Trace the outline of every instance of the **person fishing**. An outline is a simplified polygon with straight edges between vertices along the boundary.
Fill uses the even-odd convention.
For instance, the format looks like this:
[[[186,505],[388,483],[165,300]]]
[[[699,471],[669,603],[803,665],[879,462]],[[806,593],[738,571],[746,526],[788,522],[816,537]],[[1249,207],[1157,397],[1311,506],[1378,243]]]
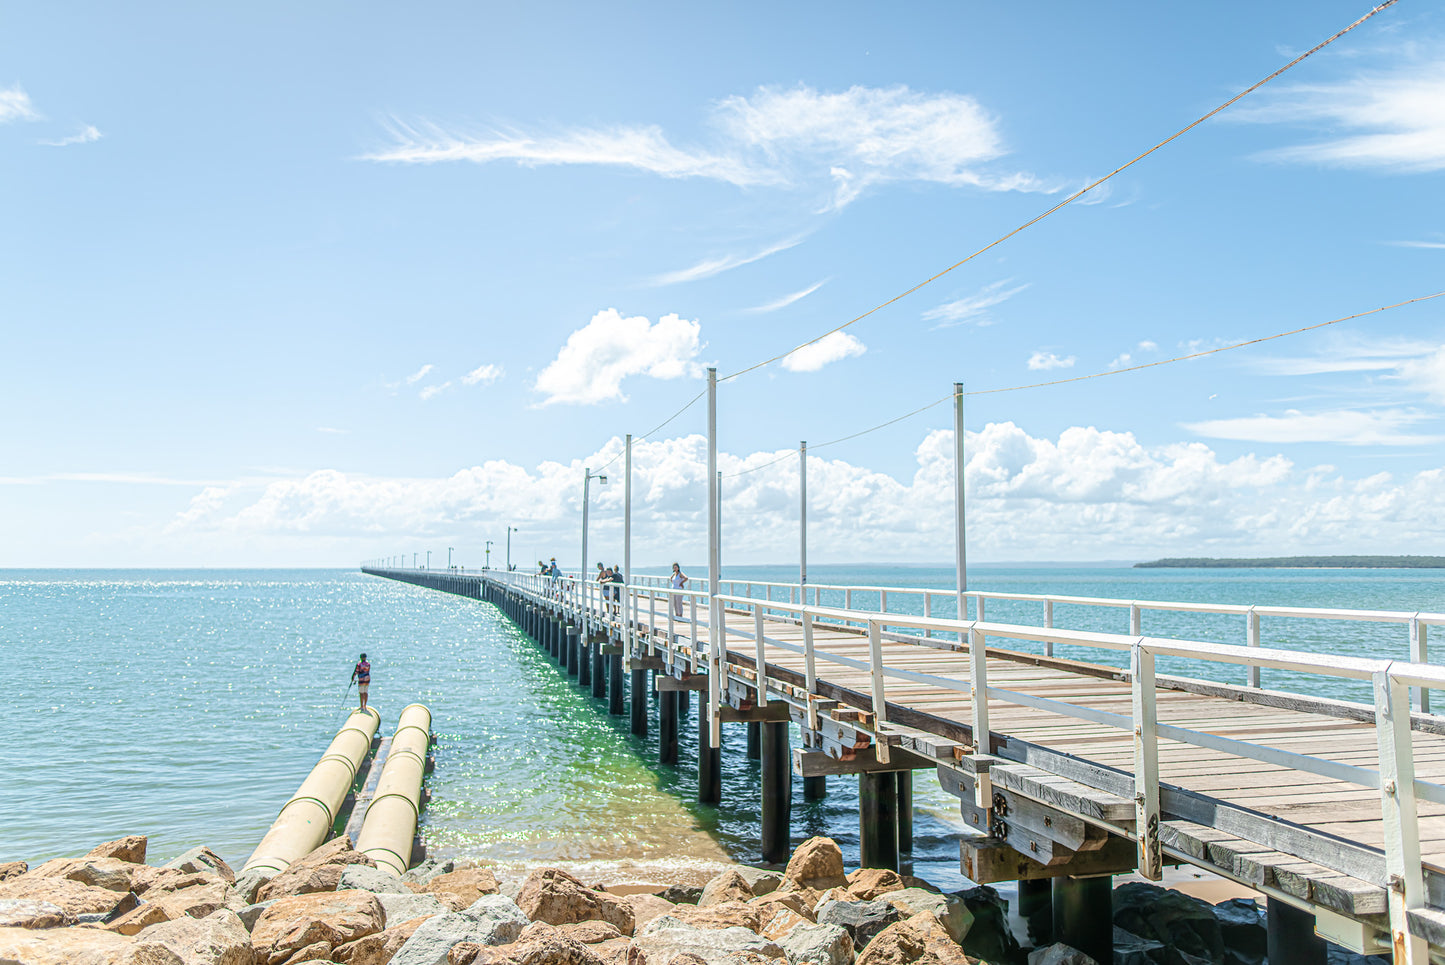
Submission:
[[[357,685],[360,699],[360,709],[364,710],[367,708],[371,666],[364,651],[353,669],[351,679]]]

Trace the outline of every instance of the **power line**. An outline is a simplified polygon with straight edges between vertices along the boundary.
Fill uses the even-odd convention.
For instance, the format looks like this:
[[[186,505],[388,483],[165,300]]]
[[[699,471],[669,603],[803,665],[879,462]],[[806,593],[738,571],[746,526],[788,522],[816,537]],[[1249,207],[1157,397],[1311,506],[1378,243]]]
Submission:
[[[843,330],[921,289],[1049,216],[1138,162],[1221,112],[1351,31],[1397,1],[1385,0],[1362,17],[1170,136],[1026,222],[962,259],[903,292],[839,325],[785,352],[759,362],[719,379],[719,383],[727,382],[777,361]]]
[[[634,438],[634,442],[639,442],[648,438],[672,422],[689,409],[706,395],[706,389],[704,389],[664,421],[647,432]],[[609,461],[599,468],[599,472],[607,468],[617,461],[623,454],[624,450],[620,450]]]

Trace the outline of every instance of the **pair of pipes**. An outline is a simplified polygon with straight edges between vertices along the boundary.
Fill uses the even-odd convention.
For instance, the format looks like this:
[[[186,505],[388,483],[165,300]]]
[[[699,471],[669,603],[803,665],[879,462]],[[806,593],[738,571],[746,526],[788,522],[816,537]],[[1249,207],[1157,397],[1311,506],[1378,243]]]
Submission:
[[[378,867],[400,876],[409,868],[421,801],[421,789],[430,742],[431,714],[422,704],[412,704],[402,711],[373,797],[366,811],[356,845],[357,850],[373,859]]]

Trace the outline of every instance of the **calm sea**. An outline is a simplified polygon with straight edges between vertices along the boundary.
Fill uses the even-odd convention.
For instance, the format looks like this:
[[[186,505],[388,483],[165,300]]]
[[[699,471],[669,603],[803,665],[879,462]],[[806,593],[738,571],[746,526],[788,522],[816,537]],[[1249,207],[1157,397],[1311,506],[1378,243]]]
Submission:
[[[0,570],[0,694],[7,711],[5,751],[0,757],[0,861],[80,854],[102,840],[128,833],[150,834],[153,861],[205,843],[239,866],[316,760],[355,700],[346,683],[357,653],[367,651],[374,669],[371,697],[388,731],[404,704],[425,702],[441,739],[424,830],[433,852],[517,864],[557,861],[588,863],[597,876],[710,868],[723,859],[757,860],[757,763],[746,760],[742,725],[725,726],[723,807],[695,804],[696,702],[682,728],[682,767],[658,767],[655,743],[630,736],[625,718],[612,718],[490,606],[345,570]],[[980,567],[970,573],[971,588],[1140,599],[1445,611],[1445,572],[1424,570],[1138,570],[1121,567]],[[1409,652],[1405,627],[1264,620],[1264,645],[1405,658]],[[956,802],[919,774],[914,872],[945,886],[957,886]],[[826,800],[808,803],[794,790],[794,836],[829,834],[857,859],[856,781],[833,779]],[[812,582],[949,588],[954,575],[941,567],[818,567],[809,571]],[[1145,633],[1242,643],[1243,618],[1145,613]],[[1059,606],[1056,625],[1127,632],[1128,611]],[[1348,686],[1267,674],[1264,685],[1359,699]],[[1038,621],[1040,604],[989,603],[989,619]],[[1243,680],[1235,667],[1165,667],[1172,671]],[[791,567],[747,568],[758,579],[792,580]],[[889,609],[919,609],[892,594]],[[1106,653],[1068,654],[1106,661]]]

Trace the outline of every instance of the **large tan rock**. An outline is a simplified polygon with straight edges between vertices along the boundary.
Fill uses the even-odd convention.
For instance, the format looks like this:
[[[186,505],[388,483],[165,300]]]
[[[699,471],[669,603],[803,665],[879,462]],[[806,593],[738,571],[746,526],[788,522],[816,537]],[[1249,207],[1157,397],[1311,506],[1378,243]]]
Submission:
[[[888,869],[860,868],[848,874],[846,891],[852,900],[871,900],[889,892],[901,890],[906,887],[900,875],[896,872]]]
[[[107,931],[90,928],[63,928],[38,931],[29,929],[0,927],[0,961],[10,965],[187,965],[176,953],[161,945],[137,946],[131,938]]]
[[[633,949],[642,955],[647,964],[674,965],[695,961],[731,965],[766,963],[770,965],[785,965],[787,959],[781,947],[745,928],[733,927],[712,929],[696,927],[670,916],[662,916],[648,924],[633,940]]]
[[[226,886],[227,882],[215,872],[188,872],[177,869],[144,867],[135,875],[132,890],[150,900],[162,894],[169,893],[200,885],[217,885]]]
[[[798,884],[821,891],[834,887],[846,887],[848,882],[845,876],[841,849],[831,838],[817,836],[807,840],[795,850],[788,863],[784,873],[785,878]]]
[[[533,871],[523,883],[516,900],[523,913],[530,919],[556,925],[589,920],[611,921],[625,936],[634,932],[634,919],[630,905],[622,898],[587,888],[576,878],[559,869],[545,868]]]
[[[741,927],[757,933],[764,921],[763,911],[760,907],[742,902],[724,902],[704,908],[688,905],[679,905],[669,914],[672,918],[691,927],[707,929]]]
[[[10,861],[0,863],[0,882],[17,877],[25,873],[28,869],[28,864],[24,861]]]
[[[563,934],[587,946],[622,937],[620,930],[610,922],[595,920],[583,922],[574,923],[558,926],[554,926]]]
[[[237,911],[246,904],[216,876],[208,876],[212,880],[172,892],[148,891],[146,901],[134,909],[116,918],[103,927],[121,934],[134,935],[155,924],[186,918],[198,919],[205,918],[222,909]]]
[[[630,940],[624,937],[607,941],[590,947],[591,951],[595,954],[604,965],[646,965],[642,954],[634,950]]]
[[[375,860],[354,850],[348,838],[343,835],[314,850],[271,879],[257,891],[256,901],[335,890],[346,867],[354,863],[375,867]]]
[[[333,950],[332,958],[343,965],[386,965],[411,936],[427,919],[423,917],[388,927],[380,932],[371,934],[341,945]]]
[[[145,864],[148,839],[146,835],[129,835],[100,845],[90,851],[85,857],[90,858],[112,858],[130,863]]]
[[[754,898],[755,894],[744,877],[737,870],[727,869],[708,881],[697,903],[700,908],[731,901],[745,902]]]
[[[803,917],[811,923],[816,920],[813,910],[813,906],[807,899],[807,894],[800,892],[775,892],[753,899],[748,903],[759,908],[765,919],[779,909],[787,909]]]
[[[75,919],[58,906],[51,903],[29,900],[5,899],[0,901],[0,927],[19,927],[33,929],[42,929],[68,926],[75,924]]]
[[[961,944],[973,925],[974,915],[963,898],[957,895],[947,895],[921,889],[909,888],[884,894],[883,899],[898,910],[906,920],[926,911],[935,918],[955,942]]]
[[[638,930],[652,920],[663,915],[671,914],[677,906],[672,902],[658,896],[659,895],[645,894],[625,895],[622,900],[628,905],[634,916],[634,931]]]
[[[759,935],[776,942],[780,942],[799,925],[809,924],[813,923],[811,918],[806,918],[789,908],[777,904],[771,916],[765,920],[758,930]]]
[[[134,879],[144,866],[108,857],[94,858],[87,857],[72,859],[53,859],[27,871],[21,878],[38,878],[67,879],[91,886],[124,893],[133,890]]]
[[[424,893],[433,894],[445,901],[444,895],[455,896],[455,901],[447,901],[456,910],[461,910],[469,906],[482,896],[500,893],[499,883],[491,869],[478,867],[458,870],[436,876],[427,882],[420,890]]]
[[[136,949],[157,946],[173,952],[185,965],[255,965],[257,957],[248,933],[238,916],[232,911],[224,909],[202,918],[180,918],[149,927],[141,933],[136,942]]]
[[[251,931],[251,941],[257,952],[259,965],[279,965],[301,950],[320,943],[328,944],[328,951],[385,929],[385,912],[376,896],[364,891],[349,890],[344,892],[316,893],[283,897],[262,912]]]
[[[65,877],[31,877],[27,875],[0,882],[0,900],[15,899],[45,902],[58,906],[67,914],[73,917],[85,915],[108,915],[122,909],[123,905],[133,906],[136,898],[128,892],[119,892],[89,885]]]
[[[953,941],[938,920],[928,913],[924,912],[889,926],[872,939],[855,961],[855,965],[974,965],[958,944]]]
[[[236,875],[227,862],[208,847],[201,846],[191,849],[169,862],[163,867],[188,872],[200,872],[205,871],[217,874],[226,881],[228,885],[234,884]]]
[[[584,944],[558,929],[548,931],[538,930],[520,938],[514,943],[491,947],[472,942],[462,942],[448,953],[447,965],[602,965],[601,959]]]

